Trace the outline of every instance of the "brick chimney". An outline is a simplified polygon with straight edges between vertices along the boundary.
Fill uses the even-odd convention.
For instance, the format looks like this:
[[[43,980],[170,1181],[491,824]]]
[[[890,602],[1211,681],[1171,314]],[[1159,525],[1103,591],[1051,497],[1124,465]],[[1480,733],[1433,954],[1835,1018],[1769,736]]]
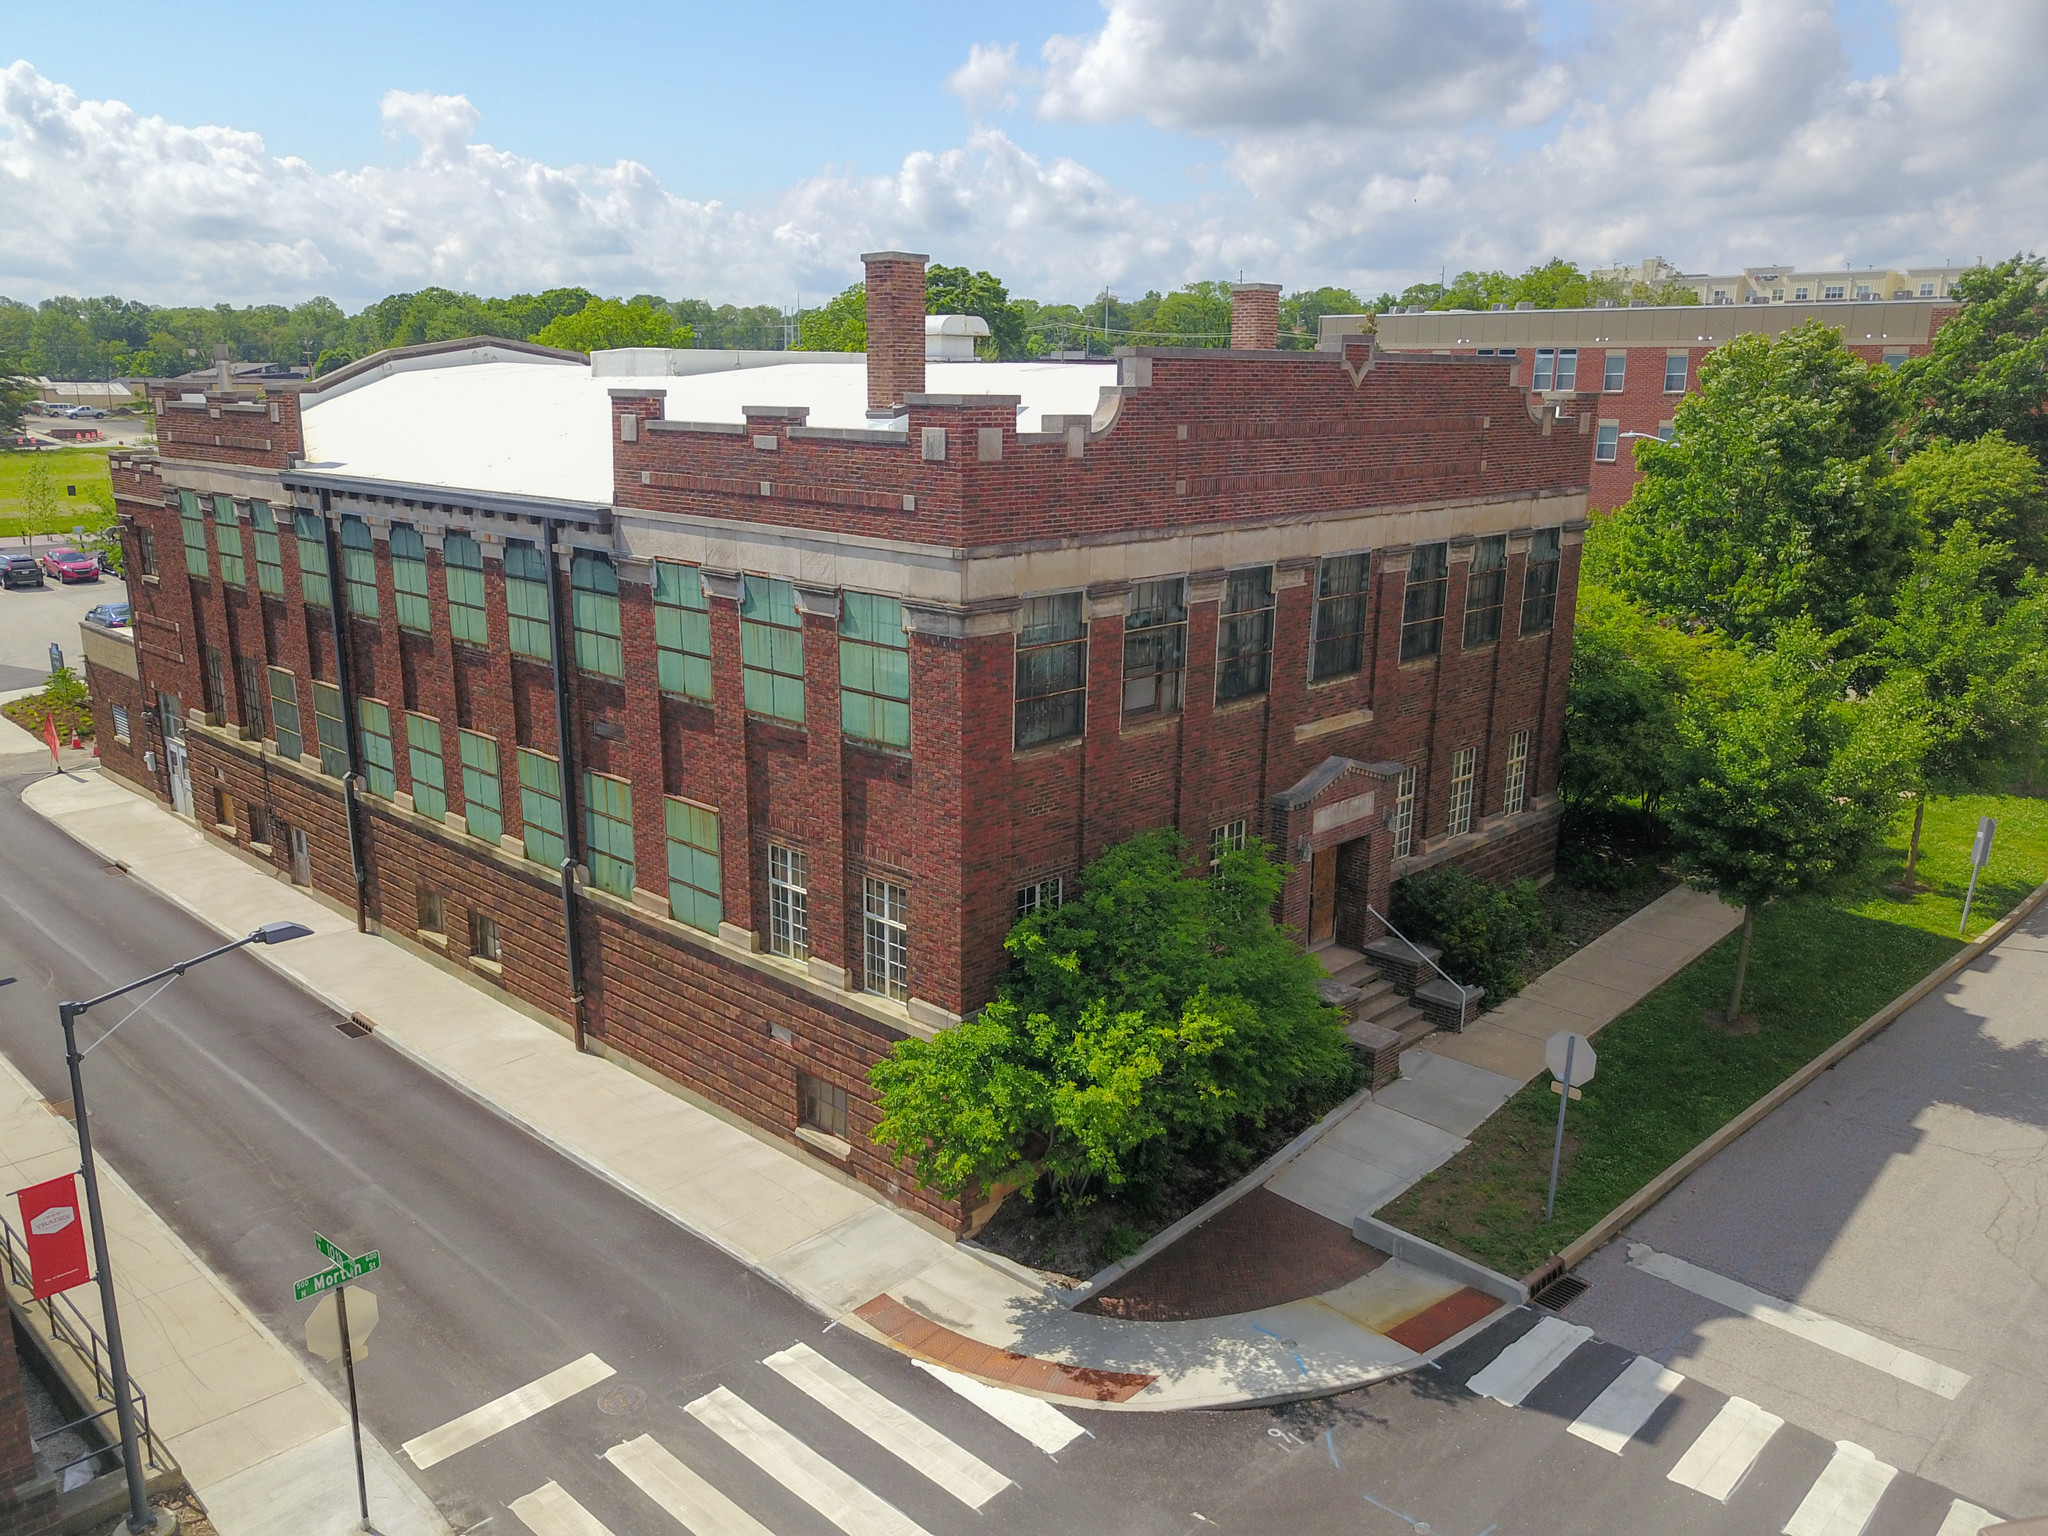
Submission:
[[[926,255],[884,250],[862,256],[866,272],[868,414],[891,415],[904,405],[907,395],[925,392]]]
[[[1278,348],[1278,308],[1280,285],[1272,283],[1240,283],[1231,284],[1232,310],[1230,345],[1232,349],[1273,350]]]

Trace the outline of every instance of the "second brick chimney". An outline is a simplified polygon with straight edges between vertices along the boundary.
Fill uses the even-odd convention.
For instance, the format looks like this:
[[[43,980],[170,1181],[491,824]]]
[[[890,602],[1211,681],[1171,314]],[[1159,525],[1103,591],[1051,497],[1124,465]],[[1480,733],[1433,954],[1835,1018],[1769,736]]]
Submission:
[[[892,251],[865,253],[867,334],[866,363],[869,415],[891,415],[902,407],[908,395],[925,392],[926,335],[926,255]]]
[[[1278,348],[1278,309],[1280,284],[1239,282],[1231,285],[1232,307],[1230,347],[1239,350],[1273,350]]]

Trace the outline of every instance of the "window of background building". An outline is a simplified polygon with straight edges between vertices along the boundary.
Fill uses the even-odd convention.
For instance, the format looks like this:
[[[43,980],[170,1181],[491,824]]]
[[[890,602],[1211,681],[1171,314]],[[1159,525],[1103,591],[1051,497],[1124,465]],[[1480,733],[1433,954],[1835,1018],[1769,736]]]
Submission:
[[[1358,673],[1363,667],[1365,630],[1368,605],[1369,553],[1325,557],[1319,562],[1311,669],[1312,681]]]
[[[630,784],[619,778],[587,771],[584,776],[591,881],[597,887],[621,898],[631,898],[635,875],[632,794]]]
[[[1510,739],[1504,785],[1503,814],[1518,814],[1525,808],[1529,741],[1529,731],[1514,732]]]
[[[1087,645],[1083,594],[1077,592],[1025,599],[1014,657],[1016,670],[1014,744],[1019,749],[1078,736],[1084,731],[1087,672]]]
[[[441,891],[421,883],[416,885],[416,902],[417,930],[429,934],[445,934],[445,896]]]
[[[1687,386],[1689,358],[1685,353],[1667,354],[1663,388],[1665,393],[1683,393]]]
[[[1275,596],[1272,566],[1261,566],[1228,573],[1219,616],[1217,666],[1217,700],[1221,702],[1265,693],[1270,681]]]
[[[259,741],[265,738],[267,731],[264,708],[268,690],[264,663],[261,657],[244,654],[237,657],[235,667],[240,734],[243,740]]]
[[[517,751],[525,857],[557,871],[566,856],[563,787],[558,759],[520,746]]]
[[[322,772],[337,779],[345,777],[349,770],[347,735],[339,691],[335,685],[314,681],[312,685],[318,755]]]
[[[502,952],[498,924],[491,915],[472,909],[469,926],[469,950],[472,957],[494,964],[502,962]]]
[[[1063,877],[1055,876],[1029,883],[1019,888],[1016,894],[1015,918],[1019,920],[1037,913],[1055,911],[1063,902]]]
[[[482,552],[474,538],[465,533],[448,533],[443,542],[444,575],[447,587],[451,638],[457,642],[480,648],[489,648],[489,634]]]
[[[389,546],[391,555],[396,615],[400,627],[420,632],[431,632],[432,626],[425,544],[417,529],[403,524],[394,524],[390,531]]]
[[[748,712],[802,725],[805,719],[803,672],[803,632],[791,582],[749,575],[744,578],[744,593],[740,613],[744,706]]]
[[[1935,284],[1931,282],[1922,282],[1919,286],[1919,295],[1922,297],[1930,297],[1935,295]]]
[[[503,555],[510,650],[514,654],[545,662],[553,661],[550,615],[550,575],[545,557],[531,541],[507,541]]]
[[[769,849],[769,947],[771,953],[799,960],[808,959],[807,879],[807,857],[803,852],[772,843]]]
[[[1657,431],[1658,440],[1662,442],[1669,442],[1675,439],[1675,423],[1671,421],[1664,421],[1659,424]]]
[[[850,1140],[850,1119],[847,1093],[844,1088],[807,1073],[797,1073],[799,1120],[800,1126],[844,1142]]]
[[[1577,348],[1538,348],[1535,353],[1532,387],[1538,391],[1570,391],[1576,388]]]
[[[226,716],[226,694],[223,670],[223,656],[218,647],[208,645],[203,648],[202,692],[204,709],[211,722],[217,724]]]
[[[1795,300],[1802,301],[1808,300],[1810,296],[1810,288],[1807,286],[1797,286],[1794,291]]]
[[[1402,769],[1397,781],[1394,806],[1390,822],[1393,857],[1404,857],[1412,853],[1414,810],[1418,776],[1417,769],[1412,765]]]
[[[439,823],[444,819],[446,811],[446,781],[441,724],[436,718],[408,712],[406,719],[409,770],[414,808]]]
[[[1453,756],[1450,786],[1447,831],[1452,835],[1463,835],[1471,830],[1475,793],[1476,765],[1476,747],[1458,748]]]
[[[206,579],[210,574],[205,527],[196,493],[181,489],[178,494],[185,559],[188,575]]]
[[[260,848],[271,847],[271,821],[267,808],[251,804],[248,808],[248,819],[250,831],[249,842]]]
[[[1896,370],[1904,366],[1908,358],[1908,353],[1903,350],[1885,350],[1882,355],[1882,363],[1885,367]]]
[[[1525,577],[1520,632],[1526,634],[1550,629],[1553,623],[1561,558],[1561,529],[1536,530],[1532,537]]]
[[[1175,713],[1182,708],[1185,676],[1186,626],[1186,578],[1176,577],[1134,584],[1127,597],[1123,652],[1123,713],[1126,719]]]
[[[500,842],[503,831],[498,745],[493,738],[464,729],[458,731],[466,827],[471,834],[496,845]]]
[[[1464,633],[1464,644],[1469,647],[1491,644],[1499,639],[1502,609],[1504,604],[1507,540],[1504,534],[1477,539],[1468,571]]]
[[[1433,657],[1440,653],[1448,583],[1448,545],[1441,542],[1413,547],[1404,592],[1400,658],[1403,662]]]
[[[278,754],[296,761],[303,754],[303,746],[298,698],[294,674],[284,668],[272,667],[268,669],[268,685],[272,731]]]
[[[125,744],[130,741],[130,726],[128,710],[124,705],[116,704],[111,706],[114,740]]]
[[[705,701],[712,699],[711,648],[709,614],[698,567],[656,561],[654,568],[653,595],[659,688],[663,691]]]
[[[1245,819],[1237,818],[1211,828],[1209,842],[1211,865],[1217,863],[1224,854],[1243,850],[1247,840],[1247,823]]]
[[[580,670],[608,677],[622,677],[623,668],[618,580],[610,559],[601,553],[578,551],[572,556],[571,617],[576,663]]]
[[[1846,290],[1845,285],[1823,285],[1822,297],[1825,300],[1840,300],[1846,297]]]
[[[395,757],[389,706],[384,702],[368,698],[358,698],[358,721],[364,785],[370,794],[389,800],[396,794]]]
[[[308,512],[297,512],[295,522],[303,601],[309,605],[331,608],[333,602],[330,570],[323,520],[316,515]]]
[[[280,542],[274,512],[269,503],[261,499],[250,503],[250,521],[259,592],[265,595],[282,597],[283,579]]]
[[[1618,459],[1619,422],[1600,422],[1596,427],[1595,462],[1610,463]]]
[[[247,583],[240,523],[233,497],[218,495],[213,497],[213,510],[222,581],[245,588]]]
[[[367,523],[355,516],[342,516],[339,528],[347,611],[351,616],[368,619],[376,619],[380,613],[373,538]]]
[[[902,605],[896,598],[848,591],[843,594],[839,634],[842,730],[849,737],[907,750],[910,745],[910,686],[908,636],[903,627]]]
[[[907,978],[907,888],[872,876],[864,878],[864,985],[867,990],[901,1002],[909,997]]]
[[[137,528],[136,532],[139,562],[142,575],[153,577],[159,575],[159,569],[156,543],[153,531],[145,528]]]
[[[672,797],[665,800],[670,909],[674,919],[715,934],[722,919],[722,889],[718,815],[712,810]]]
[[[1602,387],[1604,392],[1615,393],[1622,392],[1625,387],[1626,365],[1627,358],[1625,352],[1610,352],[1605,355]]]

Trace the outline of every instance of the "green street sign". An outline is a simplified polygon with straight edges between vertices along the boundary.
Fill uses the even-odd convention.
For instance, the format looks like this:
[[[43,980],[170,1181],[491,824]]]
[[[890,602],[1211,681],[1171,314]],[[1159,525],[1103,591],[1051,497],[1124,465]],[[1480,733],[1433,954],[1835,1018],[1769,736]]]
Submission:
[[[319,1234],[315,1234],[314,1242],[323,1255],[333,1261],[331,1267],[296,1282],[294,1292],[295,1300],[307,1300],[380,1269],[380,1255],[376,1249],[354,1258]]]

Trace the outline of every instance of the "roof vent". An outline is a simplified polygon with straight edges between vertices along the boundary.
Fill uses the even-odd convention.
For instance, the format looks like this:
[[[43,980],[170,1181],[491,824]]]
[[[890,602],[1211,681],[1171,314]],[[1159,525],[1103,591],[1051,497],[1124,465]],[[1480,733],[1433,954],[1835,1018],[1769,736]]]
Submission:
[[[1517,301],[1514,306],[1516,311],[1529,311],[1535,308],[1533,301],[1525,301]]]
[[[925,357],[927,361],[974,361],[976,356],[976,340],[990,336],[988,321],[979,315],[927,315],[924,322],[925,340]]]

